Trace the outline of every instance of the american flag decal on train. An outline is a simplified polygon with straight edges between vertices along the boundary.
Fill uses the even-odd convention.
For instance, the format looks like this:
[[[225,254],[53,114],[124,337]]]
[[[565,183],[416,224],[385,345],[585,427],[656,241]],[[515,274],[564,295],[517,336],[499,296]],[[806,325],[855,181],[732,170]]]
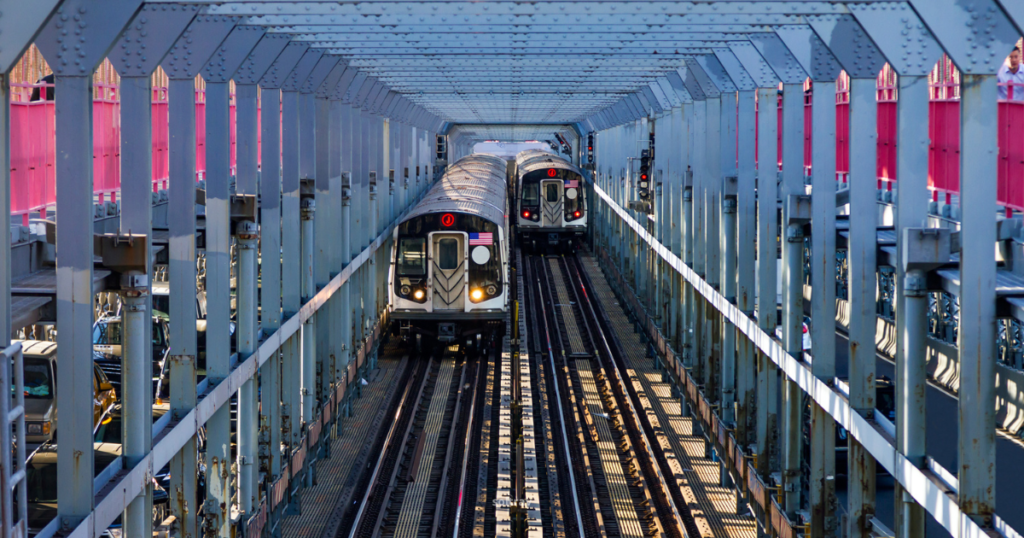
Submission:
[[[493,233],[469,233],[469,245],[473,246],[477,245],[488,246],[492,245],[493,241]]]
[[[572,180],[565,180],[564,183],[564,188],[578,188],[578,180],[574,179]]]

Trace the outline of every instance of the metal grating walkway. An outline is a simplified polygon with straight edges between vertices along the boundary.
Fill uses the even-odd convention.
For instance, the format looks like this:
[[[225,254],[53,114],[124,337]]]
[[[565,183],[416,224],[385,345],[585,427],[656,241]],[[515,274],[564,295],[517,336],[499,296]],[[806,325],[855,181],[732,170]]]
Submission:
[[[636,389],[648,410],[653,410],[654,416],[648,411],[649,420],[656,429],[659,425],[669,435],[659,436],[659,441],[674,471],[690,510],[703,537],[726,538],[753,538],[757,536],[757,525],[753,518],[736,514],[736,496],[733,490],[719,485],[719,465],[704,456],[704,436],[694,434],[695,419],[682,416],[680,400],[673,397],[670,384],[662,381],[661,373],[654,368],[653,361],[645,356],[646,345],[633,328],[617,301],[609,304],[609,299],[615,296],[596,260],[588,255],[580,255],[583,265],[593,284],[597,295],[622,345],[622,349],[628,361],[630,381]]]
[[[576,360],[576,366],[584,392],[584,402],[588,409],[598,434],[597,447],[609,494],[621,534],[623,537],[645,538],[644,529],[637,517],[637,511],[634,505],[620,459],[615,437],[608,426],[609,419],[603,418],[606,414],[603,407],[601,397],[592,373],[590,360]]]
[[[427,419],[423,433],[425,437],[424,446],[415,479],[409,488],[402,505],[394,536],[398,538],[410,538],[418,535],[423,506],[427,491],[430,486],[430,476],[446,407],[446,403],[450,395],[449,390],[455,366],[455,359],[447,356],[442,363],[431,400]]]
[[[281,535],[291,538],[319,538],[326,536],[333,538],[343,508],[340,504],[347,490],[354,489],[349,479],[358,461],[366,459],[374,439],[375,425],[383,423],[391,395],[397,387],[395,380],[401,369],[402,361],[387,357],[395,357],[396,346],[391,342],[380,355],[377,370],[367,376],[368,386],[362,388],[362,397],[352,399],[352,417],[342,419],[342,435],[333,441],[331,458],[319,461],[317,465],[317,485],[302,491],[301,500],[301,514],[287,517],[283,520]]]

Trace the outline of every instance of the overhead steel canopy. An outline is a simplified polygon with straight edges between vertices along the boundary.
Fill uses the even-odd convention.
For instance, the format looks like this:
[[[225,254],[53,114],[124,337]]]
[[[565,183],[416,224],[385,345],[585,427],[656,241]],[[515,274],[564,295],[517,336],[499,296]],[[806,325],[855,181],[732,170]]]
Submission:
[[[242,26],[260,26],[269,36],[285,35],[317,52],[336,56],[348,69],[343,78],[352,88],[334,90],[331,95],[349,103],[353,98],[375,109],[383,103],[409,103],[430,113],[433,124],[578,124],[584,129],[605,127],[643,115],[662,114],[683,97],[670,81],[695,69],[707,72],[717,86],[728,89],[804,79],[807,66],[815,78],[829,78],[837,66],[837,56],[826,66],[806,64],[836,39],[834,30],[822,21],[841,21],[843,35],[870,35],[874,29],[861,30],[859,19],[874,16],[876,9],[914,11],[913,2],[858,0],[711,0],[665,1],[580,0],[576,1],[460,0],[415,1],[411,0],[345,1],[299,0],[281,1],[145,0],[149,3],[204,3],[207,15],[236,17]],[[863,42],[870,51],[878,48]]]

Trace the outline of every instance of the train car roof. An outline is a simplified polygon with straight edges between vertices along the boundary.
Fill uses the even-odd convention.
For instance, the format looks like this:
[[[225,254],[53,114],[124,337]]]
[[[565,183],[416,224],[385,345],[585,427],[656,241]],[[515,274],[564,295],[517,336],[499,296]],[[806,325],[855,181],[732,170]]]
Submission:
[[[569,161],[559,156],[549,153],[540,153],[521,158],[517,157],[518,174],[522,175],[543,168],[550,168],[567,169],[583,177],[582,171]],[[538,150],[527,150],[536,152]],[[528,152],[522,152],[521,155]]]
[[[450,165],[440,180],[434,184],[423,198],[402,221],[403,223],[414,218],[428,214],[443,212],[457,212],[481,217],[500,226],[504,223],[506,210],[507,182],[506,161],[492,155],[484,154],[474,154],[458,160]]]
[[[516,163],[518,165],[527,160],[540,156],[558,156],[553,153],[549,151],[541,149],[529,149],[518,153],[515,158]]]

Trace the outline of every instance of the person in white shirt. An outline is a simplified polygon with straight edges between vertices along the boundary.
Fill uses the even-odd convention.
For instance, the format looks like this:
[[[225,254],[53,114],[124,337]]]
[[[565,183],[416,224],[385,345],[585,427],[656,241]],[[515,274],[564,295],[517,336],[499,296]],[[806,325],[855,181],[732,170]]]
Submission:
[[[1004,100],[1024,101],[1024,69],[1021,68],[1021,48],[1015,47],[997,73],[997,80],[999,84],[999,99]],[[1012,98],[1010,91],[1012,83]]]

